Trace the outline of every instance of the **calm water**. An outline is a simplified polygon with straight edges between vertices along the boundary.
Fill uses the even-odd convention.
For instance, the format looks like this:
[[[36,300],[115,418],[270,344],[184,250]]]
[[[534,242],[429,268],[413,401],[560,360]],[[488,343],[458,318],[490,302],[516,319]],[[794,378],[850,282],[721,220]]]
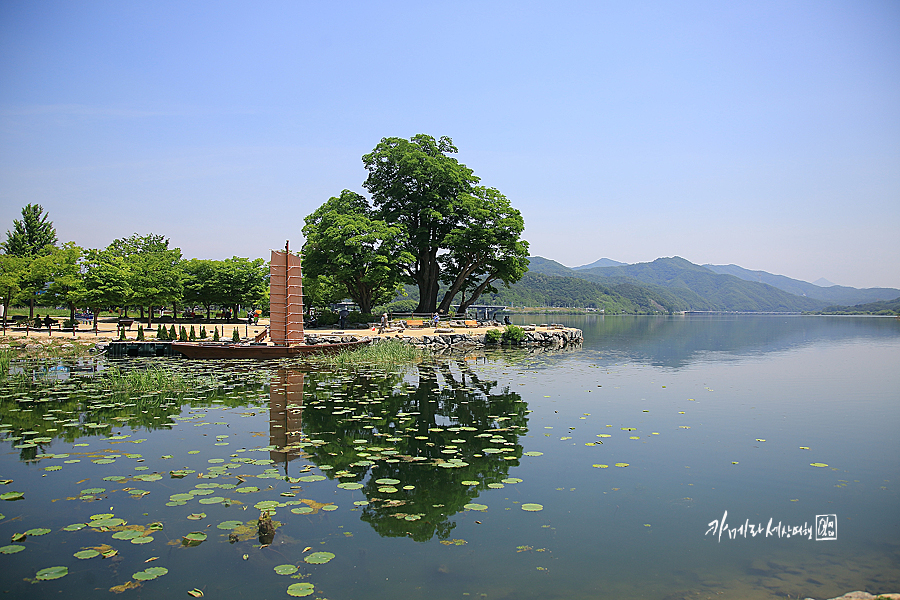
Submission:
[[[15,597],[93,598],[152,566],[168,572],[123,593],[139,598],[184,597],[194,587],[215,598],[285,598],[292,583],[313,584],[312,598],[739,598],[830,597],[852,590],[900,592],[900,371],[900,323],[893,319],[798,317],[551,317],[518,319],[561,322],[584,329],[586,343],[578,349],[555,352],[475,352],[400,372],[324,373],[277,363],[124,363],[131,368],[162,364],[200,377],[196,391],[176,396],[136,395],[128,398],[100,390],[85,373],[41,364],[33,387],[3,387],[0,420],[2,493],[22,492],[25,499],[0,501],[0,543],[25,549],[0,556],[0,590]],[[269,546],[256,536],[256,519],[267,508],[278,527]],[[60,579],[31,582],[41,568],[68,567]],[[837,538],[817,541],[817,515],[835,515],[818,534]],[[79,559],[73,554],[91,548],[116,555]],[[757,536],[734,530],[748,523],[764,527]],[[198,546],[183,538],[194,531],[207,534]],[[774,533],[779,524],[798,528],[791,537]],[[14,534],[33,530],[23,541],[9,542]]]

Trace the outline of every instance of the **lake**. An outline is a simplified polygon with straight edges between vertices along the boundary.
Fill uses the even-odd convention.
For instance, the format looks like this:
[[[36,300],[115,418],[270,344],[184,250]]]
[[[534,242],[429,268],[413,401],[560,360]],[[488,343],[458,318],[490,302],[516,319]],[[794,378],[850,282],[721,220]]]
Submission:
[[[0,388],[0,480],[0,551],[0,590],[17,598],[93,598],[112,590],[136,597],[286,598],[290,595],[332,599],[449,598],[828,598],[853,590],[900,592],[900,321],[887,318],[771,316],[612,317],[608,316],[514,316],[514,323],[558,322],[584,330],[584,345],[569,350],[476,350],[393,372],[333,373],[284,362],[194,362],[183,360],[41,362],[22,365],[28,377],[10,377]],[[171,370],[192,382],[187,392],[159,394],[149,390],[128,396],[102,387],[97,369]],[[275,535],[258,536],[257,519],[268,512]]]

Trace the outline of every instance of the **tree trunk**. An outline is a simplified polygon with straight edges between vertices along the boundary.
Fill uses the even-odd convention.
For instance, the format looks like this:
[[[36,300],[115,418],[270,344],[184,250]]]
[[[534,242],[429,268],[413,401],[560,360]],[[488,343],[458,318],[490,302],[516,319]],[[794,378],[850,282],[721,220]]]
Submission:
[[[467,308],[477,300],[486,287],[492,282],[492,279],[488,278],[474,290],[472,294],[468,300],[462,299],[458,311],[464,313]]]
[[[440,268],[436,258],[437,248],[432,251],[429,251],[426,256],[420,258],[419,267],[414,279],[418,285],[420,294],[420,300],[416,312],[423,313],[430,313],[434,312],[437,302],[437,298],[439,282]]]
[[[30,310],[29,315],[29,320],[33,320],[34,316],[34,296],[32,295],[29,301],[29,306]]]
[[[153,310],[154,307],[151,304],[148,308],[148,329],[152,326]]]
[[[211,320],[211,305],[207,304],[208,305],[205,305],[207,316],[207,320]]]

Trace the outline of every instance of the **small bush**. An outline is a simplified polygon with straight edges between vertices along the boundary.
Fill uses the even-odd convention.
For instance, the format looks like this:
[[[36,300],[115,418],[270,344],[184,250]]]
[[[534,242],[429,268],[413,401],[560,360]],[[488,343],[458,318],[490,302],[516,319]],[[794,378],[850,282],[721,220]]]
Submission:
[[[491,329],[485,332],[485,343],[491,344],[495,344],[499,343],[502,337],[501,331],[497,329]]]
[[[207,337],[207,333],[204,326],[201,326],[200,329],[199,335],[200,339],[206,339]]]
[[[184,326],[179,327],[178,337],[178,341],[188,341],[188,337],[187,332]]]
[[[358,311],[351,311],[346,320],[348,324],[367,324],[378,319],[371,314],[363,314]]]
[[[191,325],[191,327],[188,336],[189,341],[196,341],[197,338],[195,329],[194,325]]]
[[[319,325],[326,326],[331,326],[337,323],[339,319],[338,314],[331,311],[324,311],[317,315],[317,321]]]
[[[237,328],[234,328],[232,337],[232,341],[238,344],[241,340],[240,335]]]
[[[523,328],[513,325],[508,325],[502,334],[502,338],[505,342],[518,344],[524,341],[525,333]]]
[[[220,336],[217,325],[214,329],[214,332],[212,340],[215,341],[220,341]]]
[[[145,336],[143,327],[139,324],[137,332],[137,336],[136,339],[138,341],[143,341],[145,340]]]
[[[164,341],[168,339],[168,334],[166,329],[159,323],[156,334],[156,339]]]
[[[173,341],[178,339],[178,332],[177,332],[174,324],[173,323],[168,333],[168,339]]]

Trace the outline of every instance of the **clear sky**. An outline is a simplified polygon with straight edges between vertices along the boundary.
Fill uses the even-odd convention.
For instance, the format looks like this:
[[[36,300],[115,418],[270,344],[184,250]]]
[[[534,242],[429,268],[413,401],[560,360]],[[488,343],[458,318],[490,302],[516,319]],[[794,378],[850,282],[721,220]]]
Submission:
[[[824,277],[843,286],[900,286],[900,1],[619,2],[412,2],[3,1],[0,5],[0,235],[10,228],[26,203],[39,203],[49,212],[61,240],[95,248],[136,232],[163,234],[189,258],[265,257],[287,239],[299,250],[304,216],[344,188],[361,192],[366,173],[360,159],[384,136],[449,135],[483,184],[500,189],[524,215],[531,252],[573,267],[604,257],[630,263],[677,255],[697,263],[736,264],[809,281]]]

